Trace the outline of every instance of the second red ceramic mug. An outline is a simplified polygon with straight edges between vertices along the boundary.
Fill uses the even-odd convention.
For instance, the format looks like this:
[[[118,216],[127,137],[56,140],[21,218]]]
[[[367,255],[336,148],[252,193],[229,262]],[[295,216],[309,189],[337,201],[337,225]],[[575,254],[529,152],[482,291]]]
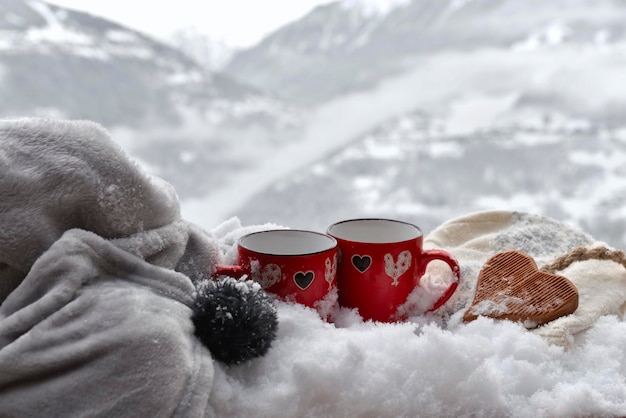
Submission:
[[[327,233],[337,240],[339,248],[339,260],[337,269],[339,305],[358,309],[360,315],[367,320],[387,322],[398,320],[396,313],[398,307],[405,303],[409,295],[420,282],[421,277],[425,274],[426,267],[432,260],[440,260],[448,264],[455,278],[441,297],[435,303],[430,310],[435,310],[446,302],[457,288],[460,278],[460,269],[456,260],[447,252],[440,250],[423,250],[423,235],[419,227],[402,221],[387,219],[354,219],[335,223],[328,228]]]

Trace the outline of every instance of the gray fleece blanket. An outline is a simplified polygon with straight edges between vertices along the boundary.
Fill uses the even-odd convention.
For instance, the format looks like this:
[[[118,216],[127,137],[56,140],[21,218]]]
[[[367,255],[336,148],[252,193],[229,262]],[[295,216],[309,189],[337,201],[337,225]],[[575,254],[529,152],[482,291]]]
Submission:
[[[4,417],[137,416],[153,417],[162,416],[199,417],[213,415],[208,400],[213,384],[214,366],[210,353],[195,337],[191,316],[195,292],[194,281],[209,277],[221,254],[214,237],[181,219],[178,198],[171,186],[146,174],[128,158],[99,125],[89,122],[68,122],[33,119],[0,120],[0,415]]]

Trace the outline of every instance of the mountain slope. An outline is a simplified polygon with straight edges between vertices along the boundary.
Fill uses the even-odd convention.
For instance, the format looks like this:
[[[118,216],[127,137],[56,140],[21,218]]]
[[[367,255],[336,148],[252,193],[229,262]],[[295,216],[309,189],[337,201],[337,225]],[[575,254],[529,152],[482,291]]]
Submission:
[[[537,43],[563,42],[590,43],[607,34],[612,42],[622,39],[626,30],[626,4],[615,0],[558,0],[547,2],[540,0],[396,0],[390,8],[381,11],[367,6],[368,0],[344,0],[316,8],[303,18],[276,31],[257,46],[237,54],[226,68],[224,72],[259,88],[302,103],[317,104],[349,92],[371,87],[388,76],[420,65],[420,58],[431,54],[456,51],[471,51],[483,48],[505,49]],[[554,28],[563,28],[562,32],[555,32]]]
[[[35,0],[0,0],[0,95],[3,99],[0,105],[0,116],[37,115],[92,119],[109,126],[119,125],[136,126],[161,124],[172,125],[184,123],[189,117],[211,123],[217,120],[221,123],[260,122],[272,124],[282,115],[271,115],[279,101],[227,77],[210,73],[179,51],[155,41],[140,33],[104,19]],[[246,104],[246,114],[235,115],[231,108]]]
[[[360,137],[353,144],[260,192],[243,205],[237,213],[244,223],[261,223],[269,220],[294,227],[324,230],[326,226],[341,219],[364,217],[388,217],[402,219],[419,224],[426,233],[446,220],[479,210],[502,209],[543,214],[577,226],[618,248],[626,248],[626,171],[623,163],[626,159],[626,129],[603,131],[591,125],[571,120],[546,120],[537,124],[492,126],[459,135],[446,132],[451,121],[437,121],[420,112],[411,112],[393,119]]]

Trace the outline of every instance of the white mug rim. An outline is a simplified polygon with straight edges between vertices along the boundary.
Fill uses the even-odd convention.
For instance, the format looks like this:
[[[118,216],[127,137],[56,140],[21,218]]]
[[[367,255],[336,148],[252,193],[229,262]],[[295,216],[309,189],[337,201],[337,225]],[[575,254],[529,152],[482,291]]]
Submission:
[[[423,236],[422,230],[415,224],[405,221],[388,218],[373,218],[359,218],[342,220],[331,225],[327,228],[327,234],[338,240],[357,243],[368,244],[393,244],[416,240]],[[385,230],[377,238],[371,238],[371,234],[365,237],[365,233],[359,233],[352,235],[344,231],[336,232],[332,231],[349,224],[357,224],[357,223],[374,225],[373,224],[377,223],[385,226]],[[399,237],[392,237],[392,234],[399,233],[399,229],[392,231],[387,228],[386,227],[390,225],[399,226],[403,229]],[[367,234],[372,233],[369,230]]]
[[[267,230],[253,232],[246,234],[239,238],[238,242],[238,246],[253,253],[262,255],[271,256],[289,257],[308,256],[324,253],[333,250],[337,248],[337,240],[332,236],[314,231],[299,229],[271,229]],[[254,240],[262,235],[270,236],[303,235],[315,236],[318,240],[318,245],[314,245],[312,250],[298,250],[298,247],[293,247],[294,242],[291,242],[292,246],[281,250],[275,244],[274,249],[263,249],[261,245],[255,247],[249,244],[247,246],[245,241]],[[303,240],[304,244],[313,244],[311,241]],[[327,242],[327,245],[322,245],[322,242]],[[267,242],[263,244],[267,246]]]

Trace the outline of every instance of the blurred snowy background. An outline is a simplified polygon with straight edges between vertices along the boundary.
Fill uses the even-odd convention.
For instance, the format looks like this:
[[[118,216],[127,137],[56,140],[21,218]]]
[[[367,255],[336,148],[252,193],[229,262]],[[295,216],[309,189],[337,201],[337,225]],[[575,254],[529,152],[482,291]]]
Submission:
[[[186,217],[210,229],[234,214],[245,224],[272,222],[292,227],[322,230],[339,219],[366,216],[388,216],[416,222],[427,232],[447,219],[481,209],[511,209],[546,215],[577,226],[616,247],[626,248],[626,2],[619,0],[356,0],[304,2],[285,15],[268,5],[266,26],[247,38],[235,36],[265,19],[260,12],[235,1],[240,17],[206,12],[206,26],[201,11],[181,0],[169,6],[168,34],[138,23],[154,14],[151,4],[138,9],[126,1],[126,11],[140,10],[135,21],[111,11],[106,18],[65,7],[88,9],[90,2],[19,0],[0,0],[0,117],[38,116],[91,119],[103,124],[113,136],[145,169],[171,182],[178,191]],[[198,19],[192,24],[177,20],[183,9]],[[229,28],[231,39],[211,29]]]

